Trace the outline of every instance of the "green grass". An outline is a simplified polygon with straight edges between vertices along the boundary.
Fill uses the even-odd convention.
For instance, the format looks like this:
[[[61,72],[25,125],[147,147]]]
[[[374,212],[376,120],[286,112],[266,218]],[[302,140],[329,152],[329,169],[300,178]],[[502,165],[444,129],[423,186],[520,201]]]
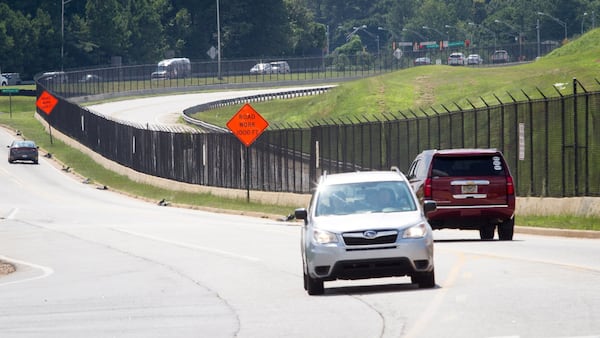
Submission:
[[[572,82],[575,77],[589,90],[600,88],[597,80],[600,68],[600,28],[590,32],[534,62],[510,67],[457,67],[441,65],[414,67],[379,76],[344,83],[324,95],[257,103],[252,103],[253,107],[272,124],[299,123],[324,119],[344,120],[368,117],[381,119],[383,113],[391,113],[399,116],[398,111],[408,114],[409,108],[419,115],[421,109],[427,110],[431,107],[438,107],[442,104],[454,109],[454,103],[464,108],[470,108],[469,100],[477,107],[486,106],[480,98],[491,105],[499,104],[496,96],[503,102],[512,102],[511,96],[518,100],[527,100],[523,92],[532,99],[543,98],[539,91],[550,97],[559,95],[553,84],[566,83],[566,87],[560,93],[566,95],[572,93]],[[232,106],[195,114],[195,118],[224,127],[228,119],[239,110],[240,106]]]
[[[520,226],[527,226],[545,228],[556,228],[578,230],[587,230],[600,231],[600,218],[596,217],[582,217],[567,215],[560,215],[556,216],[517,216],[516,223]]]

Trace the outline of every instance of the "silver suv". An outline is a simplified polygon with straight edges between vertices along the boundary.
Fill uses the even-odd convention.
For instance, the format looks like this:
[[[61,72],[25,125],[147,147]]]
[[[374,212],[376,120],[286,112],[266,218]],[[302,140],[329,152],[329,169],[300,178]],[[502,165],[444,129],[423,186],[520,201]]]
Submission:
[[[398,169],[389,171],[356,172],[327,175],[323,175],[307,209],[302,208],[295,211],[296,218],[304,220],[301,239],[301,249],[303,265],[304,287],[310,295],[324,294],[324,282],[339,279],[349,280],[398,276],[410,276],[412,282],[423,288],[430,288],[435,286],[432,230],[424,214],[436,209],[435,201],[429,201],[421,207],[407,179]]]

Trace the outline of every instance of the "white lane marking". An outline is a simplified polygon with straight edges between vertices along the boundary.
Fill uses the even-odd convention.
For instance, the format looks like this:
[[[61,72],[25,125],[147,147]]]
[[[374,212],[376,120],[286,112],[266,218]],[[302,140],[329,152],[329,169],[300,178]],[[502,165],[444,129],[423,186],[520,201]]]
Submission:
[[[42,275],[37,276],[24,279],[18,280],[2,283],[0,281],[0,287],[12,284],[15,284],[27,282],[40,279],[45,278],[53,274],[55,272],[52,268],[39,265],[19,260],[4,256],[0,255],[0,260],[15,264],[19,264],[28,266],[42,271]]]
[[[212,248],[201,246],[192,245],[187,243],[177,241],[169,240],[154,236],[117,228],[113,228],[113,230],[144,238],[150,239],[156,241],[165,243],[196,250],[204,251],[221,255],[250,261],[259,263],[260,259],[255,257],[250,256],[240,255],[230,252]]]

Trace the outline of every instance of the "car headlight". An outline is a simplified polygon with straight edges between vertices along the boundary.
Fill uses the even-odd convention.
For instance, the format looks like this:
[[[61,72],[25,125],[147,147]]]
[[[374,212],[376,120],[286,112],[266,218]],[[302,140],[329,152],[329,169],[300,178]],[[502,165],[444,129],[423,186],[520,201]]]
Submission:
[[[336,243],[338,242],[337,237],[335,234],[327,231],[315,229],[313,232],[313,238],[316,244],[325,244]]]
[[[403,238],[421,238],[426,236],[427,232],[427,226],[423,223],[421,223],[417,225],[409,228],[405,230],[403,234]]]

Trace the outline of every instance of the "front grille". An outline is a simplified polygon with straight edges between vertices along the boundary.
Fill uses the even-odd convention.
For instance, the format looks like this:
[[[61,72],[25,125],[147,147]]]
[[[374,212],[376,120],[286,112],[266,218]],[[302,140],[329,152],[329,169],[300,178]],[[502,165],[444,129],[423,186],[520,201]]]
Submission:
[[[394,249],[398,248],[395,245],[393,246],[385,246],[367,247],[358,247],[348,248],[345,250],[349,252],[356,251],[360,251],[377,250]]]
[[[368,231],[360,232],[344,233],[343,235],[344,243],[348,246],[366,246],[371,245],[392,244],[396,242],[398,236],[398,232],[394,230],[388,230],[384,231]]]
[[[363,260],[345,261],[337,262],[333,268],[331,275],[339,279],[352,279],[375,278],[386,277],[403,276],[415,271],[407,258],[403,257],[400,258]]]

